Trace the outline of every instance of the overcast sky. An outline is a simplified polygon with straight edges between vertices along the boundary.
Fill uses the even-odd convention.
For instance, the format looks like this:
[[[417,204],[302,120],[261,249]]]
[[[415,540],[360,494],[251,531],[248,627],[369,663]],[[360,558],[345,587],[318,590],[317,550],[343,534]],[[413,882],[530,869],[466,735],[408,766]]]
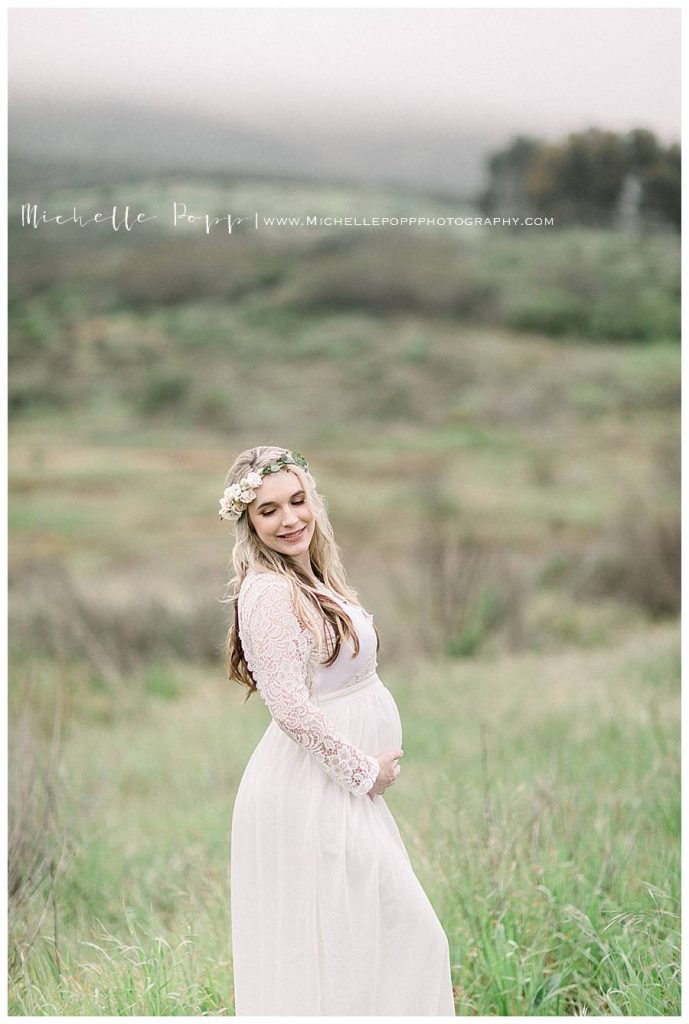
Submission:
[[[387,8],[146,9],[49,8],[9,10],[9,67],[11,98],[22,94],[123,99],[174,109],[194,110],[266,128],[325,124],[377,131],[389,127],[503,128],[552,135],[589,126],[623,130],[639,126],[652,128],[665,142],[680,138],[680,22],[678,10],[656,8],[497,9]]]

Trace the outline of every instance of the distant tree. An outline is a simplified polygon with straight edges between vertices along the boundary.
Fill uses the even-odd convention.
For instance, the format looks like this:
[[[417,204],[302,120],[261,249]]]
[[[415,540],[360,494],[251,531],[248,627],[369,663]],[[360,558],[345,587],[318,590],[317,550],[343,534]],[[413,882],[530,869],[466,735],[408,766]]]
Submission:
[[[479,205],[484,212],[493,212],[501,201],[506,198],[513,205],[518,202],[523,190],[523,181],[532,163],[542,144],[536,139],[520,135],[515,138],[506,149],[492,154],[487,161],[490,179],[488,186],[479,198]]]
[[[650,166],[642,181],[643,188],[641,200],[641,206],[644,211],[668,221],[679,231],[681,230],[681,149],[677,143],[669,147],[660,157],[656,163]]]
[[[521,136],[516,137],[510,145],[504,150],[492,155],[489,159],[489,167],[492,172],[498,173],[502,171],[519,171],[523,173],[528,167],[534,155],[542,145],[540,141],[527,136]]]
[[[562,142],[548,143],[524,136],[518,136],[504,149],[491,155],[488,160],[489,184],[479,198],[481,209],[486,213],[540,211],[569,222],[605,224],[612,225],[618,222],[619,205],[623,196],[630,196],[629,181],[637,182],[639,214],[656,223],[663,222],[680,228],[680,148],[677,144],[664,151],[651,131],[640,128],[623,135],[591,127],[581,132],[571,133]]]
[[[603,132],[592,128],[583,133],[571,133],[563,145],[547,147],[542,167],[536,162],[536,173],[527,176],[525,190],[532,204],[542,208],[555,206],[559,212],[568,218],[588,222],[610,222],[623,187],[629,161],[623,141],[612,132]]]
[[[625,142],[628,152],[629,169],[643,174],[659,160],[660,150],[657,141],[653,133],[646,129],[633,129],[626,137]]]

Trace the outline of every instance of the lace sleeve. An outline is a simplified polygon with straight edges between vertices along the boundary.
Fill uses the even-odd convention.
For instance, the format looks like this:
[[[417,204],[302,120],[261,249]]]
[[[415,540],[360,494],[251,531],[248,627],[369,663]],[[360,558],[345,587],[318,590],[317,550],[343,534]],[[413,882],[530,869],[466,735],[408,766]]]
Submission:
[[[357,795],[368,793],[378,776],[379,764],[376,758],[367,755],[332,731],[322,711],[311,701],[307,686],[310,656],[315,642],[313,636],[300,623],[293,608],[288,584],[273,573],[259,573],[242,584],[239,600],[239,629],[244,655],[260,693],[277,725],[292,739],[314,756],[323,770],[340,785]]]

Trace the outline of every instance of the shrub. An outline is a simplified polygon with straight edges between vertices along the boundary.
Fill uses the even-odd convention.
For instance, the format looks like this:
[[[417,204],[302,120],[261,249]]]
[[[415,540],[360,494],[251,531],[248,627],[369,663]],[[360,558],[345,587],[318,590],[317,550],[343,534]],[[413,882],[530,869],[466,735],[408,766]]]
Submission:
[[[618,511],[600,540],[575,574],[575,589],[580,595],[613,595],[641,607],[654,619],[679,615],[681,603],[681,523],[679,509],[663,510],[657,507],[645,496],[630,497]]]

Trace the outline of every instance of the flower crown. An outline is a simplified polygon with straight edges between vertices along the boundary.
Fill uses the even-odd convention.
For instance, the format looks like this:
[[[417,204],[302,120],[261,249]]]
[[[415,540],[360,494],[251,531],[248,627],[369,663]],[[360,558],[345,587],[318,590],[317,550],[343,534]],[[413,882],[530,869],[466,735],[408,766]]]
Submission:
[[[255,489],[263,483],[263,477],[271,473],[277,473],[290,464],[297,465],[308,472],[308,463],[298,452],[286,452],[277,457],[274,461],[257,471],[250,472],[237,483],[226,488],[220,501],[219,518],[231,521],[237,521],[244,511],[246,507],[256,496]]]

